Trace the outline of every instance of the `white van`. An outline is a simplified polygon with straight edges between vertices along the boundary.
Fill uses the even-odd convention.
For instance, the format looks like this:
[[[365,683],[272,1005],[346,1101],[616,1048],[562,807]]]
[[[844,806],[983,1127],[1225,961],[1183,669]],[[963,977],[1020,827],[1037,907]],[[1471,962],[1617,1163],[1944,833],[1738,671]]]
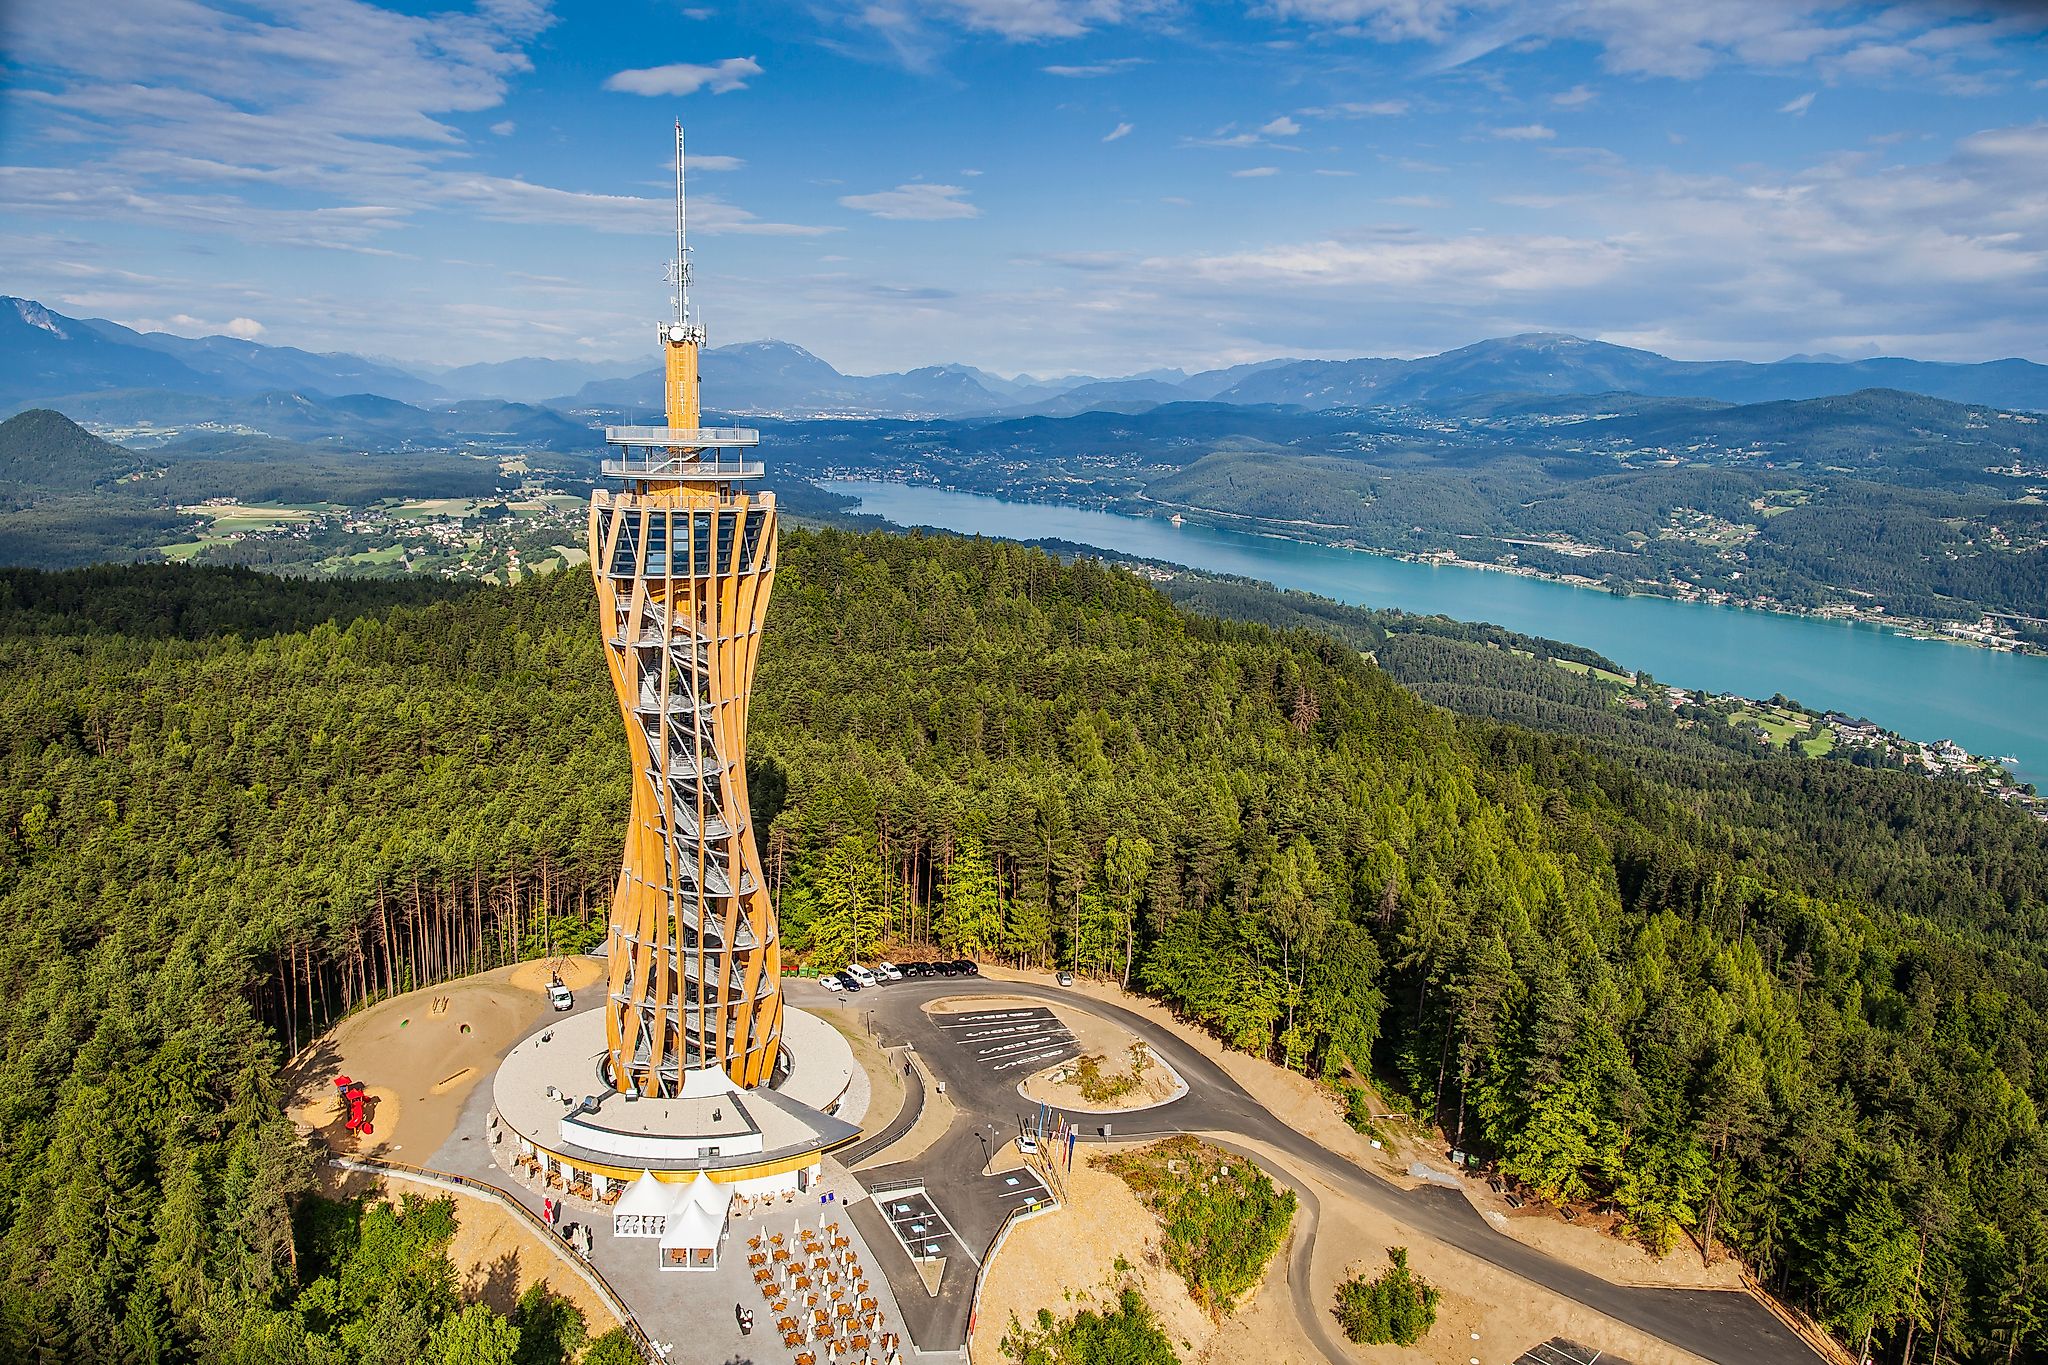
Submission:
[[[867,968],[858,963],[850,963],[843,970],[843,974],[850,977],[862,987],[872,987],[876,981],[874,974]]]
[[[556,1012],[566,1012],[572,1009],[574,1004],[573,995],[568,987],[558,979],[551,981],[547,987],[547,993],[552,1009]]]

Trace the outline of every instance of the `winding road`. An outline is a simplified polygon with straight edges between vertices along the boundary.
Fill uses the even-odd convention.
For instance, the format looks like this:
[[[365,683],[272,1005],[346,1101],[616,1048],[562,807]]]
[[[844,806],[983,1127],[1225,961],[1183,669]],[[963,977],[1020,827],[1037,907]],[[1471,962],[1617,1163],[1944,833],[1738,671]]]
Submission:
[[[902,981],[839,998],[806,981],[789,985],[791,1003],[865,1020],[887,1046],[910,1045],[961,1111],[952,1128],[915,1160],[865,1169],[859,1175],[866,1186],[913,1178],[924,1180],[971,1249],[985,1248],[1000,1222],[1000,1210],[983,1211],[971,1194],[984,1162],[984,1135],[991,1125],[1005,1137],[1016,1131],[1030,1107],[1017,1092],[1014,1077],[992,1072],[950,1042],[921,1007],[934,999],[982,994],[1037,999],[1100,1015],[1142,1039],[1189,1083],[1187,1094],[1151,1109],[1105,1116],[1068,1115],[1094,1134],[1106,1118],[1116,1139],[1196,1133],[1228,1145],[1232,1136],[1266,1145],[1329,1185],[1428,1236],[1705,1359],[1749,1365],[1813,1365],[1815,1353],[1755,1299],[1736,1291],[1667,1289],[1616,1284],[1551,1257],[1492,1229],[1458,1191],[1436,1186],[1405,1190],[1331,1151],[1282,1121],[1176,1033],[1141,1014],[1093,996],[1027,982],[958,977]],[[966,1340],[975,1266],[961,1256],[948,1261],[936,1296],[905,1292],[917,1269],[899,1252],[883,1266],[896,1284],[911,1336],[924,1351],[956,1349]],[[1308,1300],[1308,1267],[1321,1205],[1283,1170],[1275,1173],[1300,1193],[1307,1220],[1297,1228],[1289,1269],[1299,1319],[1309,1341],[1336,1361],[1346,1358],[1318,1306]],[[851,1161],[880,1153],[901,1134],[888,1130],[850,1150]],[[863,1229],[872,1247],[890,1240],[876,1213],[877,1230]]]

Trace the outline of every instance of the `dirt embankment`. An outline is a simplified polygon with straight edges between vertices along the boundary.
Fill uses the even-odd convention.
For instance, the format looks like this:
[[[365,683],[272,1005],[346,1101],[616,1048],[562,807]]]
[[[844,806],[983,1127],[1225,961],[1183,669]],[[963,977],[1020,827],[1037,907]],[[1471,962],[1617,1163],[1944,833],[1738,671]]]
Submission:
[[[317,1189],[329,1198],[350,1198],[363,1195],[395,1204],[403,1192],[454,1200],[458,1227],[447,1253],[465,1302],[483,1302],[499,1313],[510,1314],[522,1293],[536,1283],[546,1283],[552,1292],[573,1302],[582,1314],[589,1335],[597,1336],[619,1324],[619,1319],[582,1278],[565,1265],[524,1221],[490,1200],[405,1182],[386,1182],[380,1178],[324,1166],[319,1169]]]
[[[1412,1267],[1443,1292],[1435,1325],[1415,1348],[1344,1346],[1345,1359],[1372,1365],[1466,1365],[1472,1358],[1502,1362],[1553,1336],[1568,1336],[1644,1365],[1703,1365],[1698,1358],[1463,1253],[1433,1242],[1316,1180],[1304,1180],[1261,1151],[1260,1162],[1313,1194],[1319,1207],[1306,1286],[1289,1283],[1296,1240],[1310,1233],[1307,1210],[1298,1211],[1290,1237],[1274,1255],[1259,1286],[1221,1323],[1209,1319],[1161,1257],[1161,1225],[1121,1180],[1094,1165],[1104,1148],[1083,1148],[1072,1172],[1070,1206],[1015,1226],[1001,1252],[988,1266],[972,1346],[973,1359],[993,1359],[1014,1315],[1029,1327],[1041,1306],[1064,1318],[1083,1307],[1107,1307],[1124,1284],[1138,1288],[1188,1365],[1240,1365],[1249,1359],[1281,1365],[1320,1365],[1328,1359],[1303,1328],[1295,1296],[1303,1292],[1309,1312],[1323,1316],[1330,1337],[1341,1342],[1333,1313],[1338,1283],[1352,1274],[1375,1275],[1387,1264],[1387,1247],[1409,1247]]]
[[[487,1082],[505,1053],[549,1012],[545,989],[555,969],[574,992],[598,987],[604,964],[594,958],[573,958],[557,963],[527,962],[385,1000],[345,1019],[303,1055],[288,1074],[287,1114],[302,1132],[317,1136],[334,1151],[422,1162],[446,1140],[474,1086]],[[364,1084],[370,1135],[346,1132],[346,1111],[333,1080],[342,1074]]]

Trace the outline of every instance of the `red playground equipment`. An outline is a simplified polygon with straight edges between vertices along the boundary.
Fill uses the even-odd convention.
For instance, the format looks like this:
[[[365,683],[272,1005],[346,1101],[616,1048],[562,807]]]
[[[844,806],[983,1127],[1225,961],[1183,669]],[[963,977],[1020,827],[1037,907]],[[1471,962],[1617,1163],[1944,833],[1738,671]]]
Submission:
[[[334,1083],[347,1109],[348,1116],[344,1126],[348,1132],[369,1135],[374,1133],[373,1125],[365,1116],[365,1089],[362,1083],[353,1080],[345,1074],[335,1077]]]

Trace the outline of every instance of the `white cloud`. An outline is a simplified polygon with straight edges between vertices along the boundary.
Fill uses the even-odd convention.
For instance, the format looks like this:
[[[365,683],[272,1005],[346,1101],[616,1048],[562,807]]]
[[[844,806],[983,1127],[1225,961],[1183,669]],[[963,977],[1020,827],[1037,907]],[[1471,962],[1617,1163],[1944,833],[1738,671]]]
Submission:
[[[1999,43],[2028,40],[2048,31],[2048,12],[2031,3],[1992,7],[1978,13],[1952,4],[1865,6],[1832,0],[1608,0],[1267,0],[1266,13],[1339,35],[1388,42],[1426,41],[1441,48],[1437,67],[1462,65],[1504,49],[1561,38],[1581,39],[1599,47],[1603,66],[1618,73],[1695,79],[1726,63],[1773,71],[1815,62],[1828,74],[1913,76],[1962,90],[1974,83],[1962,63],[1996,61]]]
[[[1809,91],[1798,96],[1778,108],[1778,113],[1798,116],[1803,116],[1811,106],[1816,96],[1816,92]]]
[[[966,200],[968,191],[962,187],[940,184],[908,183],[891,190],[859,195],[842,196],[838,202],[842,205],[886,220],[931,221],[976,218],[982,210]]]
[[[709,172],[728,172],[743,168],[746,164],[743,159],[728,155],[704,155],[685,153],[685,165],[687,170]],[[671,157],[670,166],[674,163]]]
[[[1100,140],[1104,143],[1114,142],[1128,136],[1134,129],[1134,125],[1129,122],[1119,122],[1111,131]]]
[[[1583,83],[1575,86],[1568,90],[1551,95],[1550,102],[1554,107],[1568,109],[1579,108],[1590,104],[1598,98],[1598,93]]]
[[[1259,166],[1231,171],[1232,178],[1261,178],[1274,176],[1279,174],[1278,168],[1271,166]]]
[[[1266,137],[1296,137],[1303,131],[1301,125],[1290,117],[1283,115],[1273,119],[1258,129],[1259,134]]]
[[[722,94],[744,89],[749,80],[762,75],[762,69],[754,58],[726,58],[712,65],[677,63],[648,68],[621,70],[604,81],[604,89],[646,96],[686,96],[702,90]]]
[[[1386,99],[1366,102],[1346,102],[1300,109],[1296,112],[1302,117],[1324,120],[1393,117],[1405,115],[1410,109],[1409,102],[1403,99]]]
[[[264,333],[266,329],[260,322],[248,317],[236,317],[228,322],[223,329],[226,335],[240,339],[253,340]]]
[[[880,35],[903,61],[920,66],[937,40],[931,31],[936,25],[995,34],[1010,42],[1033,42],[1082,36],[1091,30],[1118,25],[1167,7],[1171,0],[925,0],[924,4],[903,0],[851,0],[845,6],[847,19]],[[1053,74],[1100,74],[1079,66]]]
[[[1439,209],[1447,207],[1447,201],[1428,195],[1404,195],[1387,197],[1384,202],[1396,206],[1420,209]]]
[[[1068,79],[1093,79],[1120,73],[1142,63],[1147,59],[1136,57],[1122,57],[1095,63],[1076,65],[1047,65],[1040,69],[1047,74]]]
[[[1316,168],[1313,173],[1319,176],[1330,177],[1353,177],[1358,173],[1354,170],[1333,168]]]
[[[120,24],[106,24],[59,0],[21,0],[14,56],[35,74],[8,93],[36,115],[44,143],[64,149],[56,165],[0,168],[0,203],[18,212],[73,220],[130,222],[157,231],[220,236],[264,247],[305,247],[377,255],[395,254],[378,240],[401,232],[424,210],[464,208],[498,221],[571,225],[606,232],[640,232],[666,217],[665,201],[557,188],[464,169],[468,140],[446,115],[485,111],[501,104],[512,78],[531,69],[523,48],[551,22],[539,0],[486,0],[477,12],[409,16],[356,0],[289,5],[270,12],[216,6],[216,0],[124,0]],[[831,229],[765,221],[705,195],[693,201],[693,224],[708,233],[819,233]],[[705,169],[737,166],[737,158],[691,158]],[[517,124],[503,119],[491,132],[508,137]]]
[[[1540,123],[1532,123],[1527,125],[1496,127],[1489,130],[1492,136],[1499,139],[1518,141],[1545,141],[1554,139],[1556,135],[1554,130]]]
[[[509,136],[516,131],[517,126],[515,121],[507,119],[492,124],[489,131],[495,136],[502,137]]]

